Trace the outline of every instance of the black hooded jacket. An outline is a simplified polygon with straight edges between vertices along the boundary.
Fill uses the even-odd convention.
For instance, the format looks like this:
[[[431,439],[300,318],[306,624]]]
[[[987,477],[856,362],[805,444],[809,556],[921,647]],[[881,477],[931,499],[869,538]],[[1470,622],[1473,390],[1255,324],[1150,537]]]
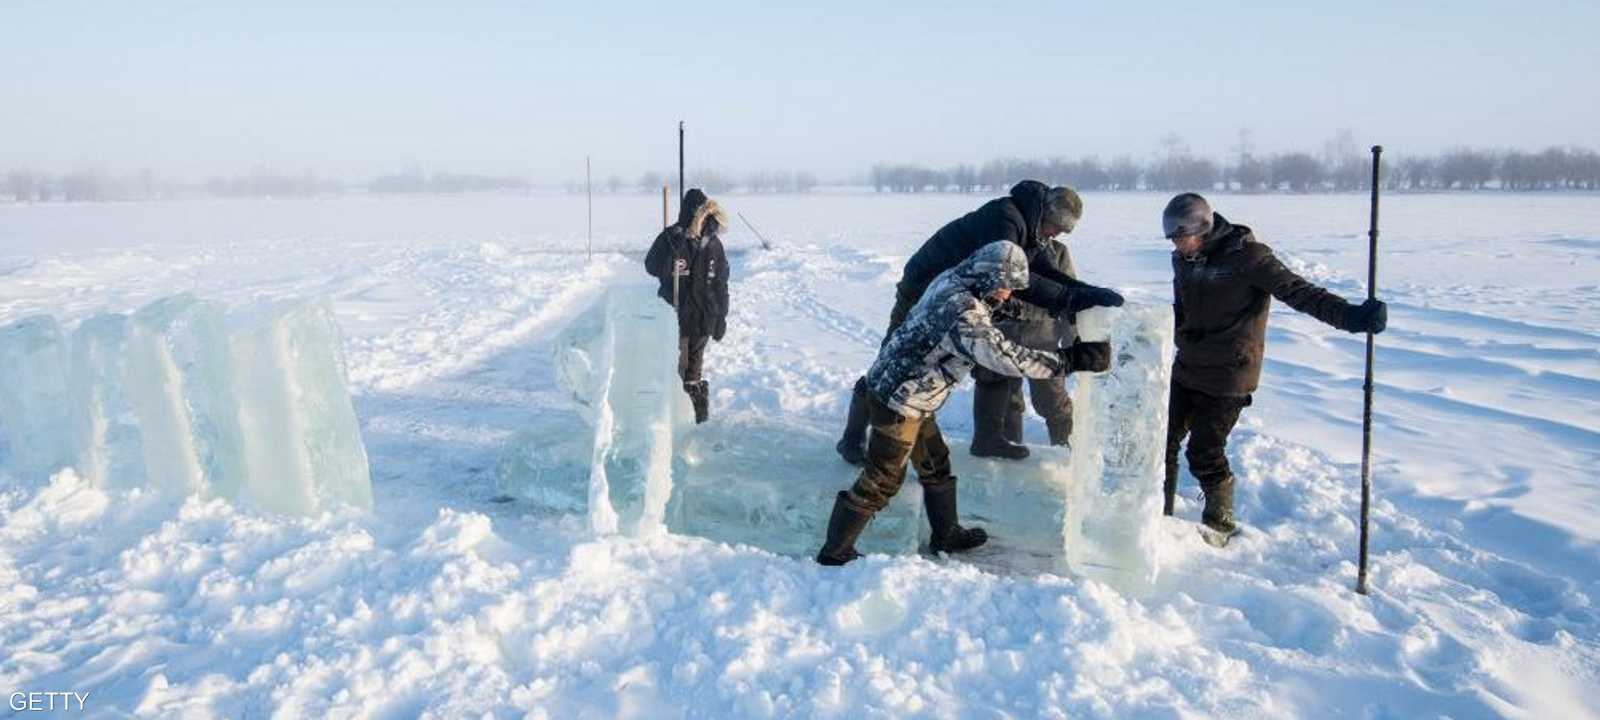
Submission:
[[[1346,301],[1289,270],[1266,245],[1256,240],[1248,226],[1230,224],[1220,213],[1214,214],[1214,225],[1194,260],[1172,252],[1176,345],[1173,382],[1215,396],[1245,396],[1257,389],[1264,359],[1267,320],[1273,297],[1332,326],[1343,328],[1350,306]]]
[[[1045,211],[1048,186],[1033,180],[1024,180],[1013,187],[1008,196],[989,201],[976,210],[948,223],[931,236],[906,263],[898,289],[903,296],[915,300],[940,273],[958,264],[979,248],[1001,239],[1020,245],[1029,258],[1030,286],[1014,295],[1027,303],[1052,311],[1062,307],[1072,289],[1086,285],[1055,265],[1053,254],[1045,251],[1050,240],[1039,238],[1039,227]]]
[[[678,272],[677,309],[680,336],[688,337],[711,337],[720,341],[725,333],[729,305],[728,264],[723,245],[717,235],[721,216],[716,204],[697,188],[685,193],[677,223],[666,228],[657,236],[645,258],[645,269],[659,281],[658,295],[669,304],[674,301],[673,272],[675,261],[682,261]]]

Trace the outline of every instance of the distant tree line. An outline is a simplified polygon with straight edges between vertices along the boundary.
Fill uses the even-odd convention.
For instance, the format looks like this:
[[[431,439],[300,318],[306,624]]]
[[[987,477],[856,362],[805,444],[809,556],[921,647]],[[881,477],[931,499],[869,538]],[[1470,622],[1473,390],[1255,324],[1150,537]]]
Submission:
[[[44,173],[26,169],[0,170],[0,202],[78,202],[148,200],[200,195],[222,197],[305,197],[350,193],[415,193],[530,192],[534,186],[527,177],[434,172],[428,174],[415,164],[396,172],[377,176],[365,181],[329,179],[310,171],[287,173],[259,169],[246,174],[213,176],[197,184],[186,184],[159,178],[147,170],[132,176],[116,176],[100,171],[79,171],[61,174]]]
[[[1038,159],[1001,158],[977,166],[961,165],[939,168],[908,164],[876,164],[869,171],[869,182],[877,192],[1003,192],[1018,179],[1028,178],[1095,191],[1148,190],[1156,191],[1225,190],[1251,193],[1353,191],[1366,189],[1370,179],[1370,156],[1358,152],[1334,151],[1316,155],[1301,151],[1259,156],[1246,149],[1223,161],[1196,155],[1175,142],[1165,151],[1142,163],[1125,154],[1106,163],[1095,157]],[[1511,191],[1600,190],[1600,153],[1588,148],[1551,147],[1539,152],[1516,150],[1491,151],[1461,147],[1434,155],[1384,156],[1382,175],[1386,190],[1436,191],[1497,189]]]
[[[738,176],[716,169],[690,169],[685,180],[692,187],[698,187],[712,194],[735,192],[752,193],[807,193],[820,185],[819,177],[808,171],[757,171]],[[612,174],[603,180],[595,180],[592,188],[597,192],[615,194],[626,192],[659,194],[663,185],[677,186],[678,179],[675,169],[671,174],[655,171],[646,172],[630,184],[619,175]],[[569,182],[566,187],[569,193],[581,193],[585,191],[584,183]]]

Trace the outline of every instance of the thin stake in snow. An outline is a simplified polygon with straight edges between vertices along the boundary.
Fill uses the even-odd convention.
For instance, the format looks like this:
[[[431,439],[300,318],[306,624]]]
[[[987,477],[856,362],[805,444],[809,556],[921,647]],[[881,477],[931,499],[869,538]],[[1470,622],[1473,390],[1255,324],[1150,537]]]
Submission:
[[[1360,594],[1367,595],[1369,522],[1369,512],[1371,491],[1370,458],[1372,438],[1371,426],[1374,384],[1374,334],[1369,331],[1366,336],[1365,380],[1363,385],[1364,399],[1359,555],[1356,591]],[[1371,148],[1372,158],[1371,200],[1370,207],[1368,300],[1376,298],[1375,285],[1376,281],[1381,153],[1383,147],[1375,145]]]
[[[586,155],[586,189],[588,224],[587,247],[587,259],[592,262],[592,167],[590,157]]]
[[[686,189],[684,167],[684,122],[680,120],[678,131],[679,136],[678,141],[680,193],[680,203],[682,202]]]
[[[759,239],[764,250],[772,250],[771,244],[741,213],[735,213]]]

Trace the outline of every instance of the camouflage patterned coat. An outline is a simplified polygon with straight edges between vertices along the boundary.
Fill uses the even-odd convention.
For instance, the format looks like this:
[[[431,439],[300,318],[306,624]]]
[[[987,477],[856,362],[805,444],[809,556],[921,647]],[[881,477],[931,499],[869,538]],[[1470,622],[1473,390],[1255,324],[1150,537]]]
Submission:
[[[952,389],[977,366],[1008,376],[1044,378],[1068,374],[1072,367],[1059,353],[1031,350],[1006,339],[993,323],[991,307],[983,300],[999,288],[1020,289],[1028,285],[1028,259],[1020,247],[1010,242],[995,242],[983,247],[933,280],[902,324],[889,337],[867,375],[868,388],[884,404],[903,416],[918,418],[933,414],[943,405]]]

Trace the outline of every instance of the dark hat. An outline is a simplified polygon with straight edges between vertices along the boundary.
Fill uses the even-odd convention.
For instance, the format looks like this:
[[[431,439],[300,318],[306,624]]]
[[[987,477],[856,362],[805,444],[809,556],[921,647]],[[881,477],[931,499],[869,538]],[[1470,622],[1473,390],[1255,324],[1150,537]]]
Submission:
[[[1189,235],[1205,235],[1210,233],[1214,224],[1213,212],[1207,201],[1197,193],[1184,193],[1174,197],[1167,205],[1163,213],[1163,224],[1164,236],[1169,239]]]

